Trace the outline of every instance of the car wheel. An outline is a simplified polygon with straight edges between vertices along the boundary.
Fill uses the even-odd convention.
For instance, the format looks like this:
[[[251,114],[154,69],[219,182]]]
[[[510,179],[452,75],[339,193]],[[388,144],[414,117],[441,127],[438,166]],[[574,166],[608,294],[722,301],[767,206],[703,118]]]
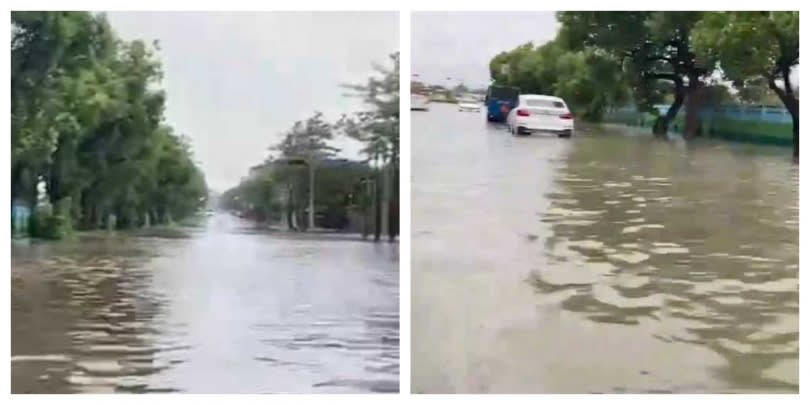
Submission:
[[[571,138],[572,134],[572,131],[567,131],[560,133],[558,136],[561,138]]]

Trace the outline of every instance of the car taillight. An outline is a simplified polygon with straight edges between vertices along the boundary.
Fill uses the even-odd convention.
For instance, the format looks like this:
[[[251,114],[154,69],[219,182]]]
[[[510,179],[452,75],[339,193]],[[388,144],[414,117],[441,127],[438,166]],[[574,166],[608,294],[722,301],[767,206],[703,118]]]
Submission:
[[[561,115],[560,114],[559,118],[564,119],[573,119],[573,115],[570,113],[565,113]]]
[[[518,117],[519,116],[528,116],[530,115],[528,110],[522,109],[518,109],[516,113]]]

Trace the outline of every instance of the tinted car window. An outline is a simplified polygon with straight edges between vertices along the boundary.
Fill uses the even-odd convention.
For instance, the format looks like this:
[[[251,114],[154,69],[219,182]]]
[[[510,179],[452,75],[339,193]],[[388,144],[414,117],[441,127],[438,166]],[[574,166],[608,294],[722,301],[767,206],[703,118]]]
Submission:
[[[503,100],[516,99],[520,93],[517,89],[506,87],[491,87],[489,91],[489,97],[499,100]]]

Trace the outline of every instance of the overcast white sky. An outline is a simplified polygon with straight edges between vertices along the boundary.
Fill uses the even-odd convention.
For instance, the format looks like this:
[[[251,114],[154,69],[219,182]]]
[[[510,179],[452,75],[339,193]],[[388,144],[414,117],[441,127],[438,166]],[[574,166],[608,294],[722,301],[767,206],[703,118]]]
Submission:
[[[399,18],[396,12],[108,12],[108,17],[117,34],[124,39],[159,40],[164,71],[164,85],[168,98],[166,115],[168,121],[178,132],[188,135],[192,139],[195,158],[204,170],[209,187],[221,192],[235,185],[251,166],[261,162],[268,154],[267,147],[280,141],[280,135],[297,120],[307,118],[315,110],[323,111],[330,120],[363,107],[357,99],[344,97],[345,91],[340,85],[346,83],[363,83],[372,72],[372,61],[388,65],[388,54],[399,50]],[[341,141],[334,144],[344,149],[342,155],[352,158],[358,157],[359,145],[351,141]]]
[[[412,52],[412,74],[418,74],[421,81],[432,84],[450,84],[454,86],[461,82],[470,87],[483,87],[489,84],[489,60],[501,51],[510,50],[531,40],[537,45],[553,40],[559,27],[553,11],[543,12],[457,12],[416,12],[412,14]]]

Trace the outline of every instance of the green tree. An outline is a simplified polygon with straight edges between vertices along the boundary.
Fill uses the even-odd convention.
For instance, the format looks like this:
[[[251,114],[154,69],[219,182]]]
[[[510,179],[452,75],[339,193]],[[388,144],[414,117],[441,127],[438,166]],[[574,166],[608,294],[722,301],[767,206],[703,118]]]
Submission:
[[[459,83],[458,85],[453,88],[453,93],[456,95],[461,96],[468,93],[469,91],[468,87],[463,84],[464,83]]]
[[[641,110],[653,111],[652,101],[659,99],[657,82],[662,81],[672,82],[673,100],[665,115],[660,118],[655,128],[657,134],[665,134],[671,121],[675,118],[688,95],[696,93],[702,85],[702,79],[711,71],[699,63],[691,47],[692,27],[702,17],[702,12],[661,11],[579,12],[558,12],[561,27],[558,37],[568,48],[596,47],[621,60],[631,86],[635,91],[634,97]],[[697,117],[699,106],[694,96],[687,106],[687,121]]]
[[[352,96],[359,97],[372,109],[349,115],[344,115],[336,125],[345,135],[364,143],[363,153],[378,171],[377,178],[381,195],[379,203],[375,204],[375,215],[381,220],[374,222],[381,225],[375,229],[375,240],[379,240],[381,234],[387,233],[392,241],[395,236],[394,226],[389,226],[398,219],[398,211],[393,207],[398,206],[398,200],[393,187],[399,173],[399,73],[400,61],[398,52],[390,55],[391,67],[373,65],[379,76],[370,77],[365,84],[344,86],[353,91]]]
[[[706,12],[702,19],[697,23],[692,43],[706,64],[719,63],[723,73],[739,87],[745,88],[746,84],[761,78],[765,80],[768,86],[779,98],[792,117],[793,140],[793,155],[798,160],[799,153],[799,100],[791,79],[792,69],[798,65],[799,49],[799,11],[762,11],[734,12]]]
[[[627,88],[618,61],[607,53],[595,48],[586,48],[574,51],[565,49],[559,41],[552,41],[535,48],[530,42],[495,56],[490,63],[490,73],[496,83],[520,88],[522,92],[553,95],[563,98],[577,115],[589,120],[598,121],[609,106],[624,103],[628,96]]]
[[[92,69],[111,52],[112,35],[105,18],[82,12],[16,12],[12,13],[11,64],[11,116],[12,132],[11,147],[12,169],[12,199],[23,199],[29,205],[35,204],[37,183],[51,162],[62,133],[74,134],[82,129],[78,114],[84,108],[91,107],[99,100],[95,98],[75,98],[63,97],[67,90],[71,90],[75,81],[84,76],[87,83],[87,69]]]
[[[322,113],[317,112],[304,122],[300,121],[296,122],[281,142],[273,148],[281,153],[282,157],[291,161],[300,160],[307,166],[309,175],[308,200],[308,229],[315,229],[315,171],[319,162],[335,155],[340,150],[328,144],[333,138],[332,126],[324,120]]]
[[[741,102],[749,104],[768,106],[782,106],[784,105],[778,95],[770,89],[766,79],[763,77],[755,77],[746,80],[738,81],[735,85],[735,87],[738,91],[737,96]]]
[[[203,175],[192,160],[192,153],[187,141],[173,134],[172,129],[164,124],[165,94],[159,87],[162,75],[157,44],[148,45],[142,41],[122,42],[111,29],[104,15],[85,12],[12,12],[12,199],[34,206],[39,183],[45,182],[48,199],[54,207],[55,220],[42,219],[42,223],[63,224],[68,228],[76,224],[88,228],[101,227],[110,216],[116,216],[116,226],[127,227],[162,222],[192,214],[204,203],[207,191]]]

